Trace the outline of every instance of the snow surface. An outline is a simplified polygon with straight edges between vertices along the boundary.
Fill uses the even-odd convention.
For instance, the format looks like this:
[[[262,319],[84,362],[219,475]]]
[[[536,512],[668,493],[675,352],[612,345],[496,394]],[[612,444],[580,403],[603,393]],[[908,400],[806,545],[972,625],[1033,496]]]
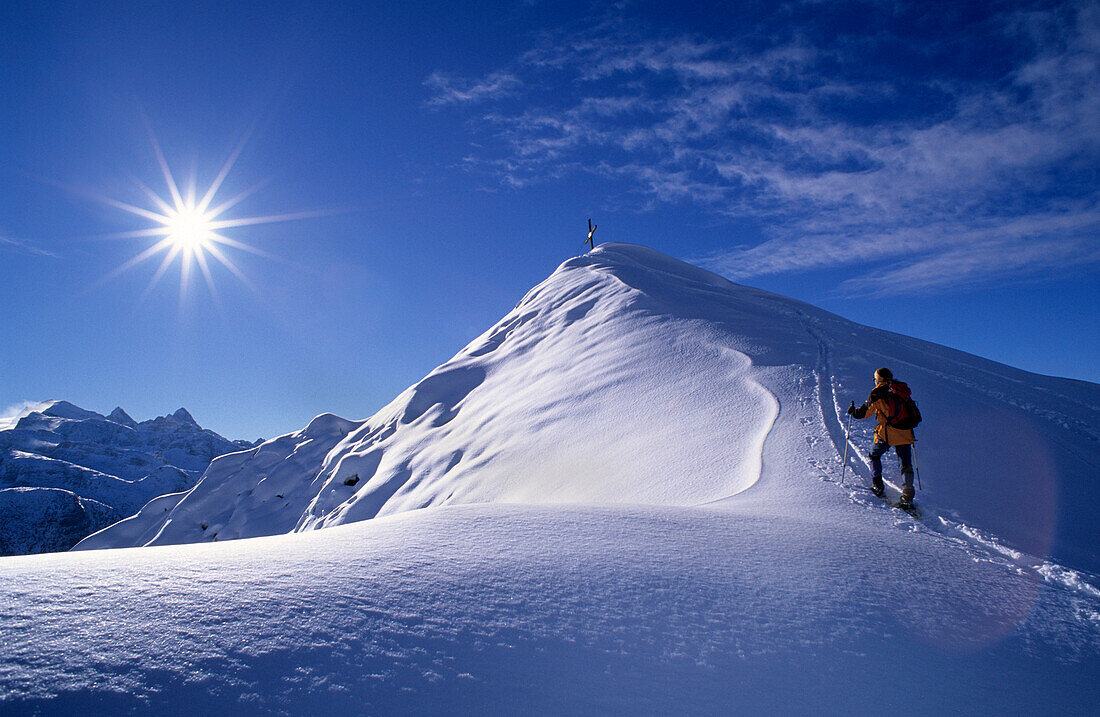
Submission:
[[[82,541],[79,553],[0,559],[0,635],[9,658],[0,663],[0,708],[16,714],[36,711],[254,713],[682,713],[1088,713],[1100,697],[1100,599],[1096,523],[1088,509],[1064,497],[1097,488],[1099,386],[1026,373],[936,345],[860,326],[794,300],[743,287],[641,247],[613,243],[567,262],[495,326],[366,422],[321,415],[302,430],[216,460],[192,490],[156,499],[135,516]],[[840,484],[844,405],[863,400],[881,364],[910,383],[927,421],[918,431],[924,519],[916,521],[863,491],[871,422],[854,422],[847,482]],[[90,550],[123,545],[154,545],[138,550]]]
[[[852,505],[819,514],[754,503],[716,507],[444,506],[302,534],[203,544],[6,558],[0,565],[0,597],[14,609],[0,617],[6,659],[0,663],[4,714],[31,714],[35,709],[86,714],[765,714],[1087,714],[1098,702],[1100,596],[1019,570],[1011,560],[919,527],[894,511]]]
[[[155,496],[192,488],[213,457],[254,446],[250,442],[228,440],[199,426],[184,408],[166,416],[137,423],[119,407],[106,417],[62,400],[28,405],[0,435],[0,555],[68,549],[85,536],[134,513]]]

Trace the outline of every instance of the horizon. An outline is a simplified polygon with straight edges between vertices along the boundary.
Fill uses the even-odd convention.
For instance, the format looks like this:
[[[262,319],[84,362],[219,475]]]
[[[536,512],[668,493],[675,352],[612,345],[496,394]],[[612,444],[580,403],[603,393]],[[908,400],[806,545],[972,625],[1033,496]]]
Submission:
[[[480,14],[440,2],[349,9],[334,3],[224,6],[199,2],[132,9],[11,4],[0,11],[7,32],[0,97],[14,109],[0,126],[0,299],[6,304],[0,416],[21,403],[61,399],[104,415],[117,405],[142,421],[184,407],[205,427],[233,440],[294,432],[320,413],[365,419],[485,330],[564,260],[583,252],[588,218],[598,226],[595,241],[642,244],[740,283],[804,301],[860,324],[918,338],[1044,376],[1100,382],[1100,332],[1091,329],[1100,295],[1099,128],[1095,119],[1100,4],[1091,1],[988,4],[800,3],[691,7],[651,2],[617,4],[506,2]]]

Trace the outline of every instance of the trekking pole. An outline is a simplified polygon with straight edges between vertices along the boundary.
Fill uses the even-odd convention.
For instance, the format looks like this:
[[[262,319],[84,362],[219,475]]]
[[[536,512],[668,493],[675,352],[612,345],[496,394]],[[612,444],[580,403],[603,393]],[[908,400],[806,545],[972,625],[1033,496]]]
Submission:
[[[848,415],[845,443],[844,457],[842,466],[841,485],[844,486],[844,478],[846,469],[849,444],[850,429],[851,423],[852,415],[850,412]],[[854,409],[854,400],[851,403],[851,408]]]
[[[920,480],[919,471],[919,467],[916,455],[915,442],[912,448],[914,467],[917,479],[918,485],[918,490],[923,490]]]

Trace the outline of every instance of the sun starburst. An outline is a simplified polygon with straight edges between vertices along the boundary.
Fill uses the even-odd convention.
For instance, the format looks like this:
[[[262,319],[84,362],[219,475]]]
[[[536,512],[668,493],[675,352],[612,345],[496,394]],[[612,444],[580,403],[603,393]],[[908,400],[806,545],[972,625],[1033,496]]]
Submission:
[[[150,130],[150,135],[156,159],[168,190],[168,198],[163,197],[138,179],[133,180],[151,203],[152,209],[100,196],[101,201],[153,222],[154,226],[144,229],[107,235],[114,238],[150,238],[156,240],[135,256],[108,274],[103,280],[110,279],[160,254],[165,254],[140,299],[145,299],[178,258],[180,262],[180,301],[186,297],[193,266],[197,264],[213,297],[217,301],[218,297],[208,256],[215,260],[257,294],[257,288],[225,252],[226,247],[276,259],[272,254],[221,233],[226,229],[320,216],[320,212],[304,212],[233,218],[227,218],[224,214],[258,189],[260,184],[218,204],[214,204],[215,198],[244,147],[248,137],[241,140],[203,195],[197,199],[193,180],[188,183],[185,195],[172,173],[156,138]]]

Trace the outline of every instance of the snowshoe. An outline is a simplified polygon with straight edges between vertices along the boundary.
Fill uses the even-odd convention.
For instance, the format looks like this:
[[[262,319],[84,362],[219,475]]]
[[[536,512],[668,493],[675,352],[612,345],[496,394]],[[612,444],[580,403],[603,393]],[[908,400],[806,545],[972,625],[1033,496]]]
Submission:
[[[907,500],[904,495],[896,502],[891,504],[891,506],[907,513],[912,517],[919,520],[921,518],[921,514],[911,499]]]

